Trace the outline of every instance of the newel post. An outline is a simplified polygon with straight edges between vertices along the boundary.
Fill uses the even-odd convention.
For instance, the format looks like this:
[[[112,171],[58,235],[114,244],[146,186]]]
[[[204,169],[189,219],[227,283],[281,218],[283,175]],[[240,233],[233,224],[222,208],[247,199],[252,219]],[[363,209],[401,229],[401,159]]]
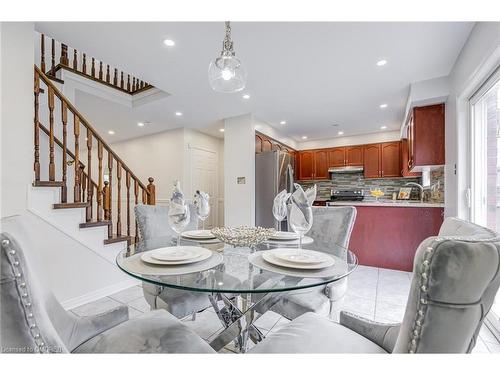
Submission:
[[[152,177],[149,177],[148,179],[149,183],[147,186],[148,195],[147,202],[148,205],[155,205],[156,200],[155,195],[155,185],[153,184],[154,180]]]

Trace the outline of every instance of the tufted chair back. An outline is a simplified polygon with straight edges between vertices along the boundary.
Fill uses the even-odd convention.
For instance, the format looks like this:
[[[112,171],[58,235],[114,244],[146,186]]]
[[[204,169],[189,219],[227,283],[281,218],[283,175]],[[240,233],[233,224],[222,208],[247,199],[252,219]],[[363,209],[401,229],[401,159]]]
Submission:
[[[412,283],[405,313],[393,353],[468,353],[474,347],[482,322],[492,305],[500,284],[500,239],[496,233],[480,226],[455,218],[449,218],[444,221],[439,236],[426,239],[420,245],[415,254]]]
[[[336,244],[344,248],[348,247],[356,216],[356,208],[351,206],[333,207],[319,207],[313,206],[313,223],[311,229],[307,234],[315,240],[308,248],[323,251],[330,249],[334,252],[338,252],[339,248],[330,245]],[[338,256],[343,254],[333,254]]]
[[[135,206],[135,215],[138,225],[141,240],[152,240],[156,238],[177,235],[170,227],[168,221],[168,206],[148,205],[141,205],[143,204]],[[198,219],[194,205],[190,203],[189,205],[190,211],[190,222],[187,227],[186,230],[198,229]]]
[[[2,219],[1,250],[1,278],[0,293],[1,299],[0,344],[3,352],[43,352],[68,352],[70,343],[71,331],[75,324],[77,318],[66,312],[46,286],[45,281],[40,273],[40,266],[34,254],[22,251],[23,249],[34,248],[28,235],[27,222],[20,215]]]

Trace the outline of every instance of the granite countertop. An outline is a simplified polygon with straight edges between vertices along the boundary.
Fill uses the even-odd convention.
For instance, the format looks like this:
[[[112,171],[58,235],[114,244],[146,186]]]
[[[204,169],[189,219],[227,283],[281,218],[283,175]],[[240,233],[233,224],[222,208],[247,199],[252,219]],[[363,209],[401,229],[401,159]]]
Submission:
[[[432,208],[444,208],[444,203],[425,202],[415,201],[416,200],[409,201],[401,201],[385,200],[373,201],[369,200],[359,201],[334,201],[324,200],[329,202],[329,205],[338,206],[343,206],[347,205],[352,206],[370,206],[393,207],[409,207]]]

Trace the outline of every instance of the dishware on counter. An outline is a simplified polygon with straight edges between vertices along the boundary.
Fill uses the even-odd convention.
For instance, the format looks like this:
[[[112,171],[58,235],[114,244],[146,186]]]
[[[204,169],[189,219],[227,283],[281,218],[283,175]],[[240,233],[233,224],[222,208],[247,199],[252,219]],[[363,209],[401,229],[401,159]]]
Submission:
[[[262,252],[262,258],[267,262],[282,267],[310,270],[322,269],[330,267],[334,265],[335,261],[333,257],[327,254],[316,251],[303,249],[299,251],[296,249],[291,249],[282,248],[278,249],[268,250]]]
[[[194,197],[194,205],[196,208],[196,212],[198,217],[202,222],[202,229],[205,229],[205,221],[209,216],[210,212],[210,208],[209,201],[210,197],[208,193],[198,190],[197,190]]]
[[[217,227],[212,229],[211,232],[214,236],[224,243],[232,245],[236,247],[248,247],[252,248],[265,241],[277,231],[273,228],[252,227],[246,226],[241,226],[239,227]]]
[[[377,200],[385,195],[385,194],[384,190],[378,187],[376,187],[371,189],[370,190],[370,195],[375,198],[376,201],[379,201]]]
[[[171,199],[170,200],[168,215],[168,220],[170,227],[178,234],[177,241],[177,246],[180,246],[181,232],[186,228],[190,221],[190,212],[189,205],[184,198],[184,195],[180,188],[180,184],[179,181],[175,181]]]
[[[299,236],[299,249],[302,249],[302,240],[305,234],[311,229],[313,222],[313,217],[312,206],[316,196],[317,190],[316,185],[304,191],[301,185],[295,184],[296,191],[291,196],[292,201],[289,220],[291,229]]]
[[[176,246],[174,247],[166,247],[148,251],[141,254],[141,260],[147,263],[159,265],[171,266],[195,263],[202,261],[211,257],[212,253],[211,251],[205,248],[192,246]]]

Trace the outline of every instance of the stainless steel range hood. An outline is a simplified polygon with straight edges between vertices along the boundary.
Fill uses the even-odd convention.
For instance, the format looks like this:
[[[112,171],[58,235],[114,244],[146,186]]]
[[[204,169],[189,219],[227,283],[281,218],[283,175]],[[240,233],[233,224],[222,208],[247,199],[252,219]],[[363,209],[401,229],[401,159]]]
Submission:
[[[356,173],[360,173],[364,171],[363,166],[344,166],[342,167],[330,167],[327,171],[331,174],[339,174]]]

